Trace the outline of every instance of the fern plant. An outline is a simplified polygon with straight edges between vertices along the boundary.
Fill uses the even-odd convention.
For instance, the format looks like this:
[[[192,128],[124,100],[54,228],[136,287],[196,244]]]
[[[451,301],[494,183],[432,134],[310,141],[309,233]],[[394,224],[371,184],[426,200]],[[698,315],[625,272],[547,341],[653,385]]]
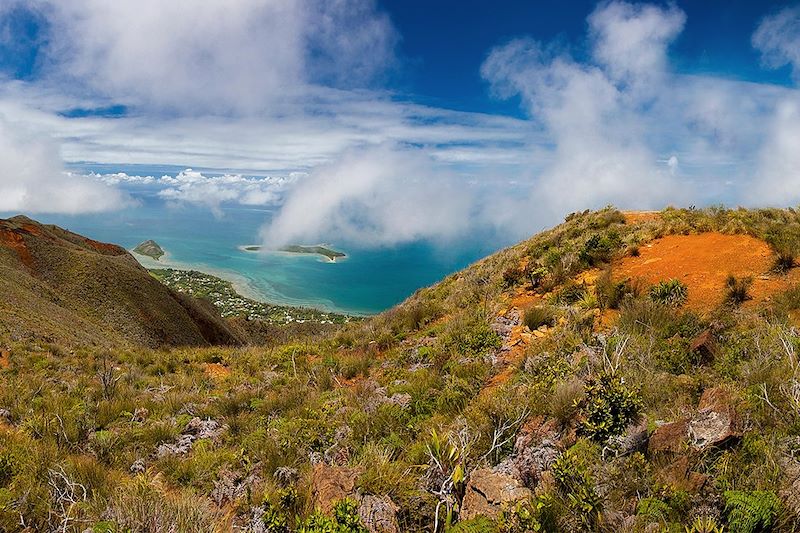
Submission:
[[[760,531],[768,531],[772,528],[781,508],[780,499],[772,491],[727,491],[723,494],[725,502],[725,511],[731,533],[754,533]]]

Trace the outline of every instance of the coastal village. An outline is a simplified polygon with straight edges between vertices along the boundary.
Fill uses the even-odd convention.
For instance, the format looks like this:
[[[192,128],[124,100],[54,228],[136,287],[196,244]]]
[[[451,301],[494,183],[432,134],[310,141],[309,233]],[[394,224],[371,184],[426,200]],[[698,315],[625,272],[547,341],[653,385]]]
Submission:
[[[231,282],[196,270],[151,269],[149,273],[167,286],[177,291],[210,301],[219,311],[223,317],[241,317],[251,320],[261,320],[273,324],[283,324],[312,322],[324,324],[344,324],[356,318],[352,316],[322,311],[310,308],[273,305],[247,298],[237,293]]]

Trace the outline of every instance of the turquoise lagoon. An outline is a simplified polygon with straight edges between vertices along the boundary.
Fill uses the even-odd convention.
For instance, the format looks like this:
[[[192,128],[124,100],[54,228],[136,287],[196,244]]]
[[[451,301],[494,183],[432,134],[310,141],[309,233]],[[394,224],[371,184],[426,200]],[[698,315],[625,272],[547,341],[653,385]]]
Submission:
[[[222,208],[222,216],[213,216],[207,208],[173,207],[156,203],[112,213],[73,216],[34,215],[41,222],[55,224],[97,240],[116,243],[130,249],[146,239],[155,239],[169,254],[158,263],[164,266],[204,271],[233,281],[239,291],[251,297],[276,304],[308,306],[326,310],[358,314],[373,314],[386,309],[403,300],[419,288],[432,284],[506,244],[492,237],[471,235],[469,239],[437,244],[422,242],[389,247],[367,248],[329,236],[324,242],[348,255],[345,259],[332,263],[319,255],[272,252],[262,253],[243,252],[239,246],[259,243],[258,230],[274,215],[272,210],[237,207]],[[148,267],[157,264],[139,258]],[[4,213],[3,218],[14,214]]]

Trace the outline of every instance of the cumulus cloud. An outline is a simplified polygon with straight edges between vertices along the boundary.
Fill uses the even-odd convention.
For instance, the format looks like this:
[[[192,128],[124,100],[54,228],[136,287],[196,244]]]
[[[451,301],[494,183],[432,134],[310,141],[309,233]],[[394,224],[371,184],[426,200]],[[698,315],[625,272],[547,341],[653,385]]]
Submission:
[[[649,4],[631,4],[615,2],[600,5],[589,17],[590,34],[594,42],[593,54],[598,64],[603,66],[610,77],[616,81],[638,84],[653,82],[652,78],[661,76],[667,69],[667,48],[682,30],[686,19],[684,12],[674,6],[665,9]]]
[[[769,124],[767,141],[758,154],[759,164],[755,184],[751,192],[757,200],[773,206],[785,206],[789,202],[800,202],[800,97],[792,99],[787,99],[781,102]]]
[[[193,113],[256,113],[302,94],[308,85],[319,80],[338,87],[367,84],[392,61],[396,34],[388,18],[376,10],[373,0],[206,0],[199,4],[194,0],[114,0],[77,0],[66,2],[51,0],[16,1],[46,19],[43,77],[51,84],[67,84],[129,106]]]
[[[88,178],[71,176],[64,173],[56,142],[26,130],[24,125],[9,122],[0,115],[0,212],[51,213],[65,213],[100,212],[119,208],[130,201],[125,195],[117,190]]]
[[[473,198],[466,185],[419,150],[386,145],[374,147],[349,151],[337,160],[314,169],[309,176],[301,180],[290,190],[280,212],[262,231],[262,239],[267,246],[275,247],[292,242],[316,242],[329,237],[369,245],[387,245],[424,239],[450,238],[468,231]]]
[[[766,17],[762,20],[752,37],[752,45],[762,53],[762,62],[766,67],[774,69],[788,65],[792,67],[795,78],[800,80],[800,6],[786,8]]]
[[[207,176],[191,169],[186,169],[174,177],[164,176],[158,181],[158,185],[165,187],[157,194],[162,198],[170,202],[195,204],[209,207],[216,216],[221,216],[221,205],[228,203],[233,203],[242,205],[259,206],[269,205],[277,203],[282,192],[291,180],[284,178],[250,178],[239,175]]]
[[[634,6],[621,2],[601,5],[589,18],[595,63],[579,63],[566,53],[528,38],[517,39],[492,51],[480,70],[499,96],[520,96],[534,121],[545,128],[554,145],[548,150],[550,162],[536,178],[532,201],[543,208],[560,212],[611,203],[644,208],[683,199],[668,166],[658,162],[659,153],[648,140],[652,123],[653,99],[659,97],[666,71],[666,48],[683,26],[684,14],[674,8],[664,9],[653,6]]]

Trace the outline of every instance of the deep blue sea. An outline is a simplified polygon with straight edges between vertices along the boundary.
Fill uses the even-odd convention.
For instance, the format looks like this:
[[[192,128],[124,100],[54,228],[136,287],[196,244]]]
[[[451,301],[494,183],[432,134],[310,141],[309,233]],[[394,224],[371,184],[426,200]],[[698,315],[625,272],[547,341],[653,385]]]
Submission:
[[[437,244],[420,242],[390,247],[364,248],[353,242],[340,242],[333,238],[327,244],[348,254],[346,259],[331,263],[316,255],[274,253],[258,254],[240,251],[239,246],[259,243],[258,232],[274,213],[270,210],[239,207],[223,208],[223,215],[215,218],[207,208],[187,207],[171,207],[155,201],[142,206],[112,213],[73,216],[36,214],[32,217],[44,223],[52,223],[97,240],[115,243],[131,249],[144,240],[154,239],[167,251],[166,266],[195,269],[215,274],[235,282],[237,289],[251,297],[278,304],[308,306],[326,310],[358,314],[372,314],[386,309],[403,300],[417,289],[435,283],[447,275],[508,244],[487,236]],[[0,217],[5,218],[17,213],[3,213]]]

